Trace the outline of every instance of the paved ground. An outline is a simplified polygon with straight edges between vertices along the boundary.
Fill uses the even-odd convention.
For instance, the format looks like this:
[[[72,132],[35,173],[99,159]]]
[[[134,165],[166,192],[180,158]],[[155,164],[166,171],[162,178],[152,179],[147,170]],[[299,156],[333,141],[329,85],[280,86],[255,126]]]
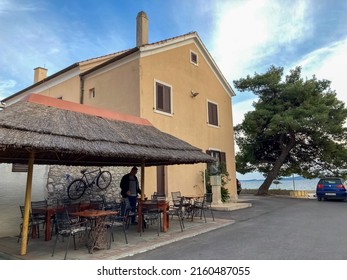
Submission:
[[[211,216],[207,213],[207,224],[203,219],[195,218],[193,222],[189,220],[185,221],[185,229],[182,233],[176,217],[170,220],[170,227],[167,233],[160,233],[159,238],[157,235],[156,226],[150,226],[141,236],[137,231],[133,225],[127,230],[128,244],[125,244],[125,240],[121,229],[117,229],[115,233],[116,242],[112,242],[112,248],[108,250],[95,250],[93,254],[89,254],[86,247],[81,243],[78,250],[73,250],[73,243],[69,249],[67,259],[85,260],[120,259],[126,257],[130,257],[136,254],[150,250],[180,240],[198,235],[219,228],[232,224],[234,221],[230,219],[218,219],[212,220]],[[23,256],[20,255],[20,249],[21,243],[17,241],[17,237],[4,237],[0,239],[0,259],[45,260],[59,260],[64,258],[66,242],[58,242],[55,256],[51,256],[54,244],[54,239],[50,241],[45,241],[42,239],[30,239],[27,250],[27,254]],[[231,211],[252,206],[251,203],[239,201],[241,202],[214,206],[215,210]]]

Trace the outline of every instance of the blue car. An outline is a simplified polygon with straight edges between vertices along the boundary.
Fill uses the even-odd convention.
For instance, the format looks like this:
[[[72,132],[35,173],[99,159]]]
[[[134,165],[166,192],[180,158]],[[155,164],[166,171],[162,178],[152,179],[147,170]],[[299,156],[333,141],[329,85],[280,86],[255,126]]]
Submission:
[[[316,190],[316,196],[318,201],[320,201],[323,199],[327,200],[328,199],[334,199],[345,200],[347,197],[346,187],[346,183],[344,179],[336,177],[331,177],[327,178],[324,178],[320,179],[317,185]]]

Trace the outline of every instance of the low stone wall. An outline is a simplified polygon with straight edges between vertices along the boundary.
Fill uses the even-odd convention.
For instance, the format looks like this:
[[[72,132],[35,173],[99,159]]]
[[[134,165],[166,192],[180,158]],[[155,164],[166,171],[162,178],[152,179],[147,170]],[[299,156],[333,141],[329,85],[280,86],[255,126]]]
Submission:
[[[49,204],[53,204],[56,200],[61,199],[68,198],[67,189],[70,183],[74,180],[82,177],[81,170],[86,168],[91,171],[99,169],[98,167],[68,166],[64,166],[50,165],[48,174],[47,191],[47,199]],[[120,187],[119,187],[122,176],[130,172],[131,167],[108,167],[106,168],[102,168],[102,170],[106,170],[110,172],[112,176],[112,180],[110,186],[105,190],[101,190],[95,186],[87,189],[87,190],[80,200],[81,201],[88,201],[92,198],[99,198],[103,195],[105,196],[107,201],[116,200],[120,199]],[[141,174],[138,174],[138,179],[141,180]]]

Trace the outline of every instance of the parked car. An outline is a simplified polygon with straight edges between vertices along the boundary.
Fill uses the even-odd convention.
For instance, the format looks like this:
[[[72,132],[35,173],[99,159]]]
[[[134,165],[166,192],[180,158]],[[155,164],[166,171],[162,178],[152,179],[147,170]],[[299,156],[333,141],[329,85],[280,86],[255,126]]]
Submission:
[[[237,179],[236,178],[237,192],[238,195],[241,193],[242,189],[240,181]]]
[[[328,199],[336,199],[345,200],[347,197],[346,186],[346,182],[343,178],[333,177],[329,177],[327,178],[321,178],[318,183],[316,189],[316,196],[318,201],[320,201],[323,199],[327,200]]]

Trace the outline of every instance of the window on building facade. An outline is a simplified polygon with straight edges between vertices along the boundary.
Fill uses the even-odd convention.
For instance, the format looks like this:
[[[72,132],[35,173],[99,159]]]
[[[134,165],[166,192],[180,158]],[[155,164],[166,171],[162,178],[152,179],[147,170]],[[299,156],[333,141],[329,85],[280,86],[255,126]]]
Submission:
[[[28,172],[28,164],[23,164],[16,163],[12,164],[12,172]]]
[[[171,92],[171,87],[158,82],[156,82],[156,93],[155,95],[156,101],[155,109],[158,111],[170,114],[172,114],[172,108],[171,103],[172,105],[171,97],[172,99]]]
[[[95,88],[91,88],[90,90],[89,88],[89,97],[91,98],[95,98],[96,96]]]
[[[208,101],[208,124],[211,125],[215,126],[219,126],[218,113],[218,105],[215,103]]]
[[[212,163],[209,163],[208,166],[208,170],[209,170],[211,175],[214,174],[219,174],[219,173],[224,171],[225,168],[226,171],[226,156],[225,152],[223,152],[215,150],[208,150],[205,152],[216,159],[216,161]],[[223,170],[221,170],[222,168]]]
[[[191,51],[190,54],[190,60],[192,64],[198,65],[198,56],[195,52]]]

